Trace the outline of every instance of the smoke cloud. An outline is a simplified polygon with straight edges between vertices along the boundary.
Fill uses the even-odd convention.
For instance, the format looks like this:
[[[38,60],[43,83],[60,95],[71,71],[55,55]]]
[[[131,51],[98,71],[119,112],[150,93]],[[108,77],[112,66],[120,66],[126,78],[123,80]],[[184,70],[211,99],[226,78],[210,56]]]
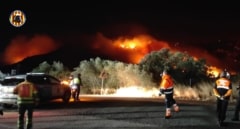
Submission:
[[[46,35],[35,35],[31,37],[22,35],[14,38],[6,48],[2,55],[3,59],[2,61],[6,64],[11,64],[19,62],[28,57],[44,54],[48,53],[59,48],[59,45],[50,37]]]

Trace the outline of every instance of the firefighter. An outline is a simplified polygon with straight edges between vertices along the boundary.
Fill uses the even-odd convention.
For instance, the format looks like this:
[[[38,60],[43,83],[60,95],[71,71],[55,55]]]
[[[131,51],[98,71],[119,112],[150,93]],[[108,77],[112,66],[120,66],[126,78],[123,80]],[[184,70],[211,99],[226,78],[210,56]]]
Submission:
[[[239,84],[237,88],[238,92],[238,96],[235,108],[234,115],[232,119],[232,121],[239,121],[239,117],[240,103],[240,81]]]
[[[166,110],[165,119],[167,119],[171,118],[171,109],[172,105],[175,112],[179,112],[179,107],[176,102],[174,98],[173,97],[174,85],[172,77],[166,72],[168,71],[163,71],[162,75],[161,73],[162,79],[160,83],[160,91],[159,95],[160,95],[164,94],[165,96],[165,100]]]
[[[79,99],[80,89],[82,85],[81,75],[79,72],[78,74],[74,76],[72,81],[73,85],[76,85],[77,87],[77,93],[74,99],[76,100],[74,101],[79,101]]]
[[[218,122],[219,126],[223,126],[224,125],[224,121],[226,118],[226,114],[229,101],[230,97],[232,93],[232,85],[230,79],[230,74],[225,70],[221,72],[219,77],[215,82],[215,84],[213,90],[214,95],[217,97],[217,114]]]
[[[25,113],[27,110],[27,116],[26,123],[27,129],[32,129],[32,119],[34,108],[38,102],[39,101],[38,97],[38,93],[37,89],[33,83],[31,82],[30,81],[31,76],[27,75],[26,76],[25,81],[18,84],[14,89],[13,93],[18,95],[17,99],[18,109],[18,115],[19,113],[17,125],[18,129],[24,129],[24,119]]]

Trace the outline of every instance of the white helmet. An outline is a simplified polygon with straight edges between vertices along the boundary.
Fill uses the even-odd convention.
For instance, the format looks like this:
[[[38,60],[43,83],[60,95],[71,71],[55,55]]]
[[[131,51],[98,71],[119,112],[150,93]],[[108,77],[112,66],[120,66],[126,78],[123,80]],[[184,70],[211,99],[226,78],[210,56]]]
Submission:
[[[225,70],[221,72],[219,76],[221,77],[230,79],[230,74],[231,73],[227,72],[226,68]]]

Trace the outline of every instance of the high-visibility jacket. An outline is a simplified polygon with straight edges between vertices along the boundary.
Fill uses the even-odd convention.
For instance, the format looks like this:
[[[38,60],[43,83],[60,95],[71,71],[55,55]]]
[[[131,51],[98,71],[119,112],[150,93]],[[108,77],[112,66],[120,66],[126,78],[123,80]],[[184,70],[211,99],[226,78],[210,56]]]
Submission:
[[[75,85],[81,86],[82,84],[81,79],[78,77],[74,77],[72,81],[72,84]]]
[[[74,79],[73,77],[73,82],[74,84],[79,85],[80,83],[80,79],[76,77]]]
[[[17,104],[33,104],[37,101],[39,101],[38,94],[38,92],[34,84],[30,82],[26,81],[19,83],[14,89],[13,93],[18,95],[17,100]]]
[[[232,93],[232,85],[229,79],[225,78],[220,78],[215,81],[215,85],[213,89],[213,91],[214,95],[218,97],[222,96],[228,99],[229,99]]]
[[[160,85],[160,89],[164,91],[164,94],[168,94],[173,93],[173,81],[171,77],[172,76],[165,74],[167,75],[163,75],[162,78]]]

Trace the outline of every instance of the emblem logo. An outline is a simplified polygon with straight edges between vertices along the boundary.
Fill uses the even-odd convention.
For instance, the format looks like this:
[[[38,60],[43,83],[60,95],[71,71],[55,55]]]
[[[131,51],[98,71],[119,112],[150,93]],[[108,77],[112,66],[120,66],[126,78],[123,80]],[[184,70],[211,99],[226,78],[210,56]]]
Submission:
[[[24,25],[26,21],[26,17],[24,13],[23,12],[19,10],[17,10],[13,11],[10,15],[9,20],[12,25],[16,27],[20,27]]]

